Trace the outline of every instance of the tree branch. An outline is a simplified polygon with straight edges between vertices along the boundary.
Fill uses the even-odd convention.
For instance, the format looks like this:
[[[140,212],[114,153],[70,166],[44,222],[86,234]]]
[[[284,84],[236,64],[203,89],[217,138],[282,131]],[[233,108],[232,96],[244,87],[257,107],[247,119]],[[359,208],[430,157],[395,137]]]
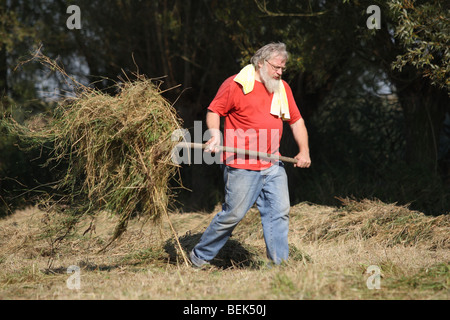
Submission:
[[[273,12],[268,10],[266,0],[262,0],[262,2],[257,0],[254,0],[258,8],[261,12],[265,13],[267,17],[313,17],[322,15],[327,13],[327,11],[324,11],[312,13],[289,13]]]

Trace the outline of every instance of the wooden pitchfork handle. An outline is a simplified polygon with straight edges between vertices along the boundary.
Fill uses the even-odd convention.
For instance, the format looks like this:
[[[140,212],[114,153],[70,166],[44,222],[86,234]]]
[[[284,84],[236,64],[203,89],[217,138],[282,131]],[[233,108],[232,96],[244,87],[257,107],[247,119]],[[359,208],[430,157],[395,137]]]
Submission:
[[[271,160],[277,160],[282,161],[288,163],[296,164],[298,160],[293,158],[282,156],[249,150],[230,147],[224,146],[215,146],[219,151],[235,153],[239,155],[243,155]],[[178,147],[183,147],[197,149],[205,149],[210,146],[206,144],[194,143],[185,142],[181,142],[176,145]]]

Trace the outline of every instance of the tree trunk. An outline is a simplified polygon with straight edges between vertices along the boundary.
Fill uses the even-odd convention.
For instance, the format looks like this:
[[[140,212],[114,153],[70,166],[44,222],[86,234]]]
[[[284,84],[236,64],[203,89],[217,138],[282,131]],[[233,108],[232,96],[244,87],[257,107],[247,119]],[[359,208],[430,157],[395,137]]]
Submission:
[[[7,71],[8,67],[7,62],[7,57],[6,46],[4,43],[0,43],[0,102],[5,103],[3,102],[7,100],[2,98],[8,95],[8,86]],[[7,10],[7,5],[6,0],[0,0],[0,16],[2,16]]]
[[[8,95],[8,89],[7,68],[7,57],[5,44],[0,47],[0,97],[3,102],[3,97]]]
[[[183,38],[183,53],[184,57],[189,57],[190,48],[189,37],[191,30],[191,0],[184,0],[185,6],[185,19],[183,27],[184,31]],[[185,59],[184,64],[184,87],[191,87],[192,83],[191,70],[191,63]]]
[[[416,164],[423,165],[431,169],[436,170],[437,166],[439,142],[439,138],[446,110],[449,108],[449,97],[446,91],[431,85],[428,79],[422,78],[417,78],[416,80],[401,88],[401,84],[397,82],[397,88],[400,88],[397,93],[403,112],[405,118],[406,142],[405,160],[410,164]]]

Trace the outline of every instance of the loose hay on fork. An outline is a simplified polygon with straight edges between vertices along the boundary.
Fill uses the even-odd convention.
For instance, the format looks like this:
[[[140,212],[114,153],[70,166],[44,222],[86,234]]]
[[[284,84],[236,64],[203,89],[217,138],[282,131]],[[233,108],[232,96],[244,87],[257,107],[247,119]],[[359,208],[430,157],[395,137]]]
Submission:
[[[136,75],[136,80],[131,81],[127,79],[116,84],[117,94],[111,95],[77,83],[76,96],[67,100],[59,105],[51,121],[39,130],[31,130],[14,122],[11,130],[32,144],[50,145],[52,149],[52,157],[51,162],[66,163],[67,169],[55,188],[58,195],[64,194],[56,201],[52,198],[53,203],[64,204],[77,215],[90,214],[105,210],[119,216],[119,220],[109,245],[125,231],[129,220],[136,212],[156,222],[161,221],[161,216],[167,212],[172,193],[169,187],[170,180],[177,174],[177,166],[172,162],[171,155],[175,142],[170,141],[172,133],[181,127],[181,121],[172,105],[162,95],[159,84],[141,75]],[[39,53],[35,57],[42,63],[68,76],[56,63]],[[171,224],[172,231],[176,234]]]

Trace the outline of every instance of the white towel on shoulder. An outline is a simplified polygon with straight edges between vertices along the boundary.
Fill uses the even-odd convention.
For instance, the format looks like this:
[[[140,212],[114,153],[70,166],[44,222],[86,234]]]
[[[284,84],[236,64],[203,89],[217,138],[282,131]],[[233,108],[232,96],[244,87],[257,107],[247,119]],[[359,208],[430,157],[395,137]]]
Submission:
[[[282,81],[280,79],[279,83],[280,87],[274,94],[271,107],[271,114],[282,118],[283,121],[290,120],[289,106],[287,97],[286,90]],[[234,79],[234,81],[242,85],[243,91],[245,95],[253,91],[254,87],[255,79],[255,67],[251,64],[243,68],[240,72]]]

